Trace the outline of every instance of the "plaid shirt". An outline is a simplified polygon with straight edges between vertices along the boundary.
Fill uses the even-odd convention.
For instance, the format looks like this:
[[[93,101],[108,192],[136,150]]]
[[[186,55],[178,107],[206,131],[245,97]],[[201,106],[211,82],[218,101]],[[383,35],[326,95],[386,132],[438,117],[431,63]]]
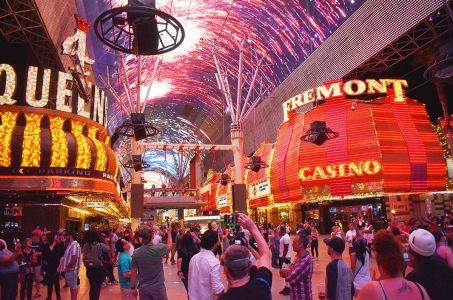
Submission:
[[[312,288],[311,284],[313,271],[313,261],[310,255],[306,252],[303,256],[296,259],[294,263],[290,267],[290,272],[286,280],[290,285],[290,300],[312,300]]]

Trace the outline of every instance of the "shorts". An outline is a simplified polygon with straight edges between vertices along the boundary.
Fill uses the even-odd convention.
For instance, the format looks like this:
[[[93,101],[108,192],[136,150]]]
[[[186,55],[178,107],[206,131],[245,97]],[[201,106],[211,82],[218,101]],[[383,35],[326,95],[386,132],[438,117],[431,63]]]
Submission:
[[[76,289],[78,286],[78,279],[77,281],[78,275],[78,270],[74,270],[72,271],[67,271],[64,276],[68,285],[70,289]]]
[[[355,251],[354,247],[349,247],[349,254],[355,253]]]
[[[129,288],[121,288],[121,300],[135,300],[138,298],[133,295],[133,290],[132,290]]]

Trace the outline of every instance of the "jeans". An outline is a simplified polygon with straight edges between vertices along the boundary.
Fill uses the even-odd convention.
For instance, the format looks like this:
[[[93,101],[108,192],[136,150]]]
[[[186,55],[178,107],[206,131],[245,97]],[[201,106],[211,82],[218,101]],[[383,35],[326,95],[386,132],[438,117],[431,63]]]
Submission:
[[[278,251],[274,250],[272,250],[272,267],[276,268],[279,267],[279,255]]]
[[[315,251],[316,253],[316,258],[318,258],[318,241],[317,239],[313,239],[311,242],[311,253],[313,258],[315,257],[314,254]]]
[[[144,283],[146,284],[140,284],[139,289],[139,299],[142,300],[168,300],[164,283],[163,282],[161,283],[157,283],[152,285],[150,284]]]
[[[103,282],[105,278],[105,271],[103,267],[88,267],[86,271],[86,274],[90,285],[89,298],[91,300],[98,300],[100,296],[101,288]]]
[[[47,296],[50,300],[52,296],[53,287],[55,286],[55,292],[57,299],[61,299],[60,293],[60,289],[59,274],[57,273],[48,273],[46,274],[47,280],[47,292],[48,290]]]
[[[0,274],[1,299],[4,300],[15,300],[17,296],[18,284],[18,273],[8,273],[4,274]]]
[[[115,281],[115,279],[113,271],[114,267],[113,269],[113,264],[109,263],[105,263],[104,266],[106,276],[109,278],[109,282],[111,282]]]
[[[25,297],[29,300],[30,300],[32,296],[32,292],[34,280],[34,274],[26,274],[28,275],[23,275],[23,278],[21,279],[20,294],[20,298],[21,300],[25,299]]]

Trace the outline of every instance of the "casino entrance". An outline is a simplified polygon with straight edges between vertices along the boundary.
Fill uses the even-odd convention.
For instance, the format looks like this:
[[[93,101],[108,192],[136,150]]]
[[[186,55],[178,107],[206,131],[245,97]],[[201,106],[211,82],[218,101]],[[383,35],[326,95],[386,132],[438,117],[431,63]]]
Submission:
[[[302,217],[303,221],[307,220],[316,225],[321,233],[326,234],[331,233],[331,227],[336,223],[340,223],[344,231],[347,231],[348,226],[352,219],[361,216],[370,221],[373,225],[375,229],[383,228],[385,223],[386,215],[386,207],[384,197],[375,197],[371,198],[346,199],[342,200],[328,200],[316,203],[308,203],[302,204]]]

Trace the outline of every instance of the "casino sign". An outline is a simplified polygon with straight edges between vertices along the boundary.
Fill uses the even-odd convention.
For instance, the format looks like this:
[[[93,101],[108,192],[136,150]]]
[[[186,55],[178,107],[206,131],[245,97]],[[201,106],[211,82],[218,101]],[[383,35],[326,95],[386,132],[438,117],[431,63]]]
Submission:
[[[99,194],[111,199],[122,212],[122,215],[127,215],[127,208],[120,196],[117,182],[118,168],[116,157],[110,146],[110,137],[105,127],[107,120],[107,98],[104,92],[89,81],[88,72],[82,67],[86,63],[90,64],[94,62],[85,56],[85,34],[79,28],[74,36],[67,38],[63,44],[63,49],[78,49],[79,64],[69,73],[46,69],[39,69],[31,65],[25,73],[22,65],[12,66],[7,62],[0,61],[0,191],[51,191],[61,195],[88,192]],[[78,43],[78,48],[70,47],[73,43]]]

